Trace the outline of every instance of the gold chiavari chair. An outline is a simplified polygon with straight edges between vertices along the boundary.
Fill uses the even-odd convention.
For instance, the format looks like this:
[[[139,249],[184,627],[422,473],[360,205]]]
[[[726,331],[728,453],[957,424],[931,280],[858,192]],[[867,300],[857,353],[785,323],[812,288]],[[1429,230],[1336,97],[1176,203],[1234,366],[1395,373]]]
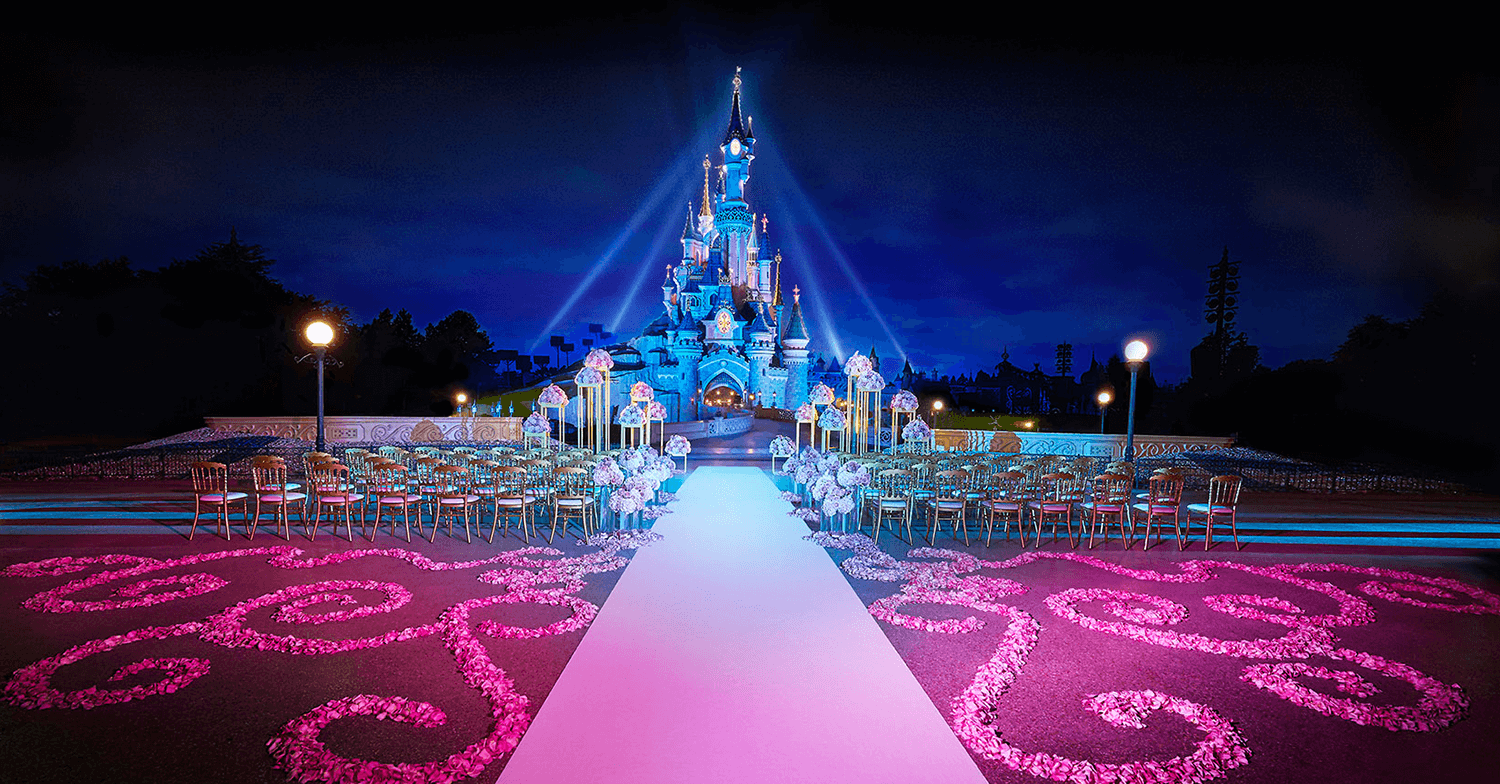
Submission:
[[[288,482],[288,472],[284,459],[268,456],[259,456],[251,462],[252,479],[256,500],[256,513],[249,527],[249,535],[252,540],[264,509],[269,509],[278,523],[277,531],[284,531],[285,539],[290,540],[289,507],[295,505],[299,513],[299,522],[306,526],[305,494],[291,490],[296,484]]]
[[[1148,489],[1142,501],[1133,505],[1132,522],[1132,531],[1134,531],[1136,512],[1144,517],[1143,549],[1150,550],[1150,534],[1153,521],[1157,524],[1157,542],[1162,541],[1161,529],[1165,518],[1171,516],[1181,550],[1181,523],[1179,515],[1185,481],[1183,475],[1174,471],[1165,471],[1151,475],[1148,481]]]
[[[201,511],[205,508],[214,510],[225,538],[230,539],[229,515],[231,504],[240,503],[243,518],[248,516],[248,497],[246,493],[228,490],[228,466],[222,462],[194,462],[190,469],[195,505],[195,511],[189,535],[190,541],[194,535]]]
[[[1241,477],[1230,475],[1214,476],[1210,479],[1208,491],[1208,502],[1204,504],[1188,504],[1188,512],[1187,531],[1179,533],[1179,547],[1184,550],[1187,536],[1190,532],[1192,519],[1195,514],[1203,515],[1205,524],[1205,551],[1211,547],[1214,522],[1215,518],[1226,518],[1231,526],[1236,550],[1242,549],[1237,537],[1237,504],[1243,481]]]
[[[896,467],[879,471],[874,477],[872,484],[871,504],[874,527],[874,539],[877,544],[886,517],[898,518],[907,531],[907,542],[911,541],[910,523],[912,515],[911,474],[907,471]],[[893,525],[892,531],[895,536],[901,537]]]
[[[493,476],[497,491],[493,498],[493,509],[492,528],[488,542],[493,542],[498,524],[503,516],[506,521],[506,534],[510,532],[510,517],[516,517],[524,541],[529,544],[529,537],[535,533],[534,518],[534,508],[538,501],[537,496],[532,493],[526,468],[519,466],[502,466],[495,470]]]
[[[362,531],[364,527],[363,495],[355,491],[349,467],[336,462],[321,462],[313,465],[309,476],[310,494],[314,502],[314,512],[309,531],[309,537],[313,539],[326,509],[336,530],[338,520],[332,514],[341,511],[348,533],[348,541],[353,542],[352,521],[351,511],[358,506]]]
[[[1011,519],[1016,522],[1022,546],[1025,547],[1023,520],[1023,513],[1026,503],[1024,495],[1026,476],[1023,472],[1012,470],[992,474],[988,489],[987,497],[983,504],[986,547],[990,546],[996,516],[1004,518],[1004,532],[1008,542],[1009,530]]]
[[[1131,479],[1124,474],[1106,473],[1093,478],[1088,499],[1078,506],[1090,514],[1090,549],[1094,549],[1094,537],[1102,531],[1103,539],[1107,543],[1109,521],[1112,516],[1120,527],[1123,541],[1127,549],[1131,546],[1130,534],[1126,529],[1126,519],[1130,514],[1130,495]]]
[[[421,505],[422,496],[409,488],[410,470],[396,461],[383,461],[372,466],[370,493],[374,496],[376,509],[373,530],[377,534],[382,516],[386,511],[390,511],[391,535],[395,535],[396,515],[398,509],[402,514],[402,521],[405,527],[407,543],[411,541],[410,515],[412,507],[416,507],[418,514],[418,536],[422,529]]]
[[[930,508],[929,544],[935,544],[936,535],[944,521],[948,521],[956,541],[961,531],[966,547],[969,543],[966,521],[967,496],[969,487],[967,476],[962,470],[940,470],[933,475],[932,489],[933,495],[926,501]]]
[[[472,481],[469,471],[464,467],[449,465],[442,465],[434,469],[435,493],[435,508],[434,525],[431,542],[435,540],[437,529],[446,513],[449,535],[452,536],[454,518],[462,513],[466,536],[466,542],[471,542],[471,514],[478,508],[480,497],[472,491]]]
[[[579,541],[586,541],[594,531],[598,518],[597,503],[590,470],[579,466],[563,466],[555,469],[551,501],[552,517],[552,526],[548,541],[551,545],[561,522],[565,536],[568,528],[566,521],[577,518],[580,526]]]

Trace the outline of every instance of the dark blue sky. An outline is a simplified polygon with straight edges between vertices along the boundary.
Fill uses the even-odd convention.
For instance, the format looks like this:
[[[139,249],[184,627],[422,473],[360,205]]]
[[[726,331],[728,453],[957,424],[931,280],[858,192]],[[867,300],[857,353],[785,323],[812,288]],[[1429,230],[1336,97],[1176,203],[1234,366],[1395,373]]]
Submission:
[[[593,321],[631,335],[657,311],[663,267],[676,259],[686,203],[701,191],[701,159],[721,140],[735,65],[744,67],[745,105],[759,142],[747,193],[785,255],[784,285],[800,284],[819,350],[877,350],[944,373],[993,366],[1007,346],[1014,364],[1052,369],[1054,343],[1073,342],[1079,370],[1140,334],[1151,340],[1157,378],[1172,382],[1186,376],[1188,350],[1202,338],[1206,270],[1228,245],[1243,274],[1240,324],[1271,367],[1299,358],[1326,358],[1364,313],[1411,317],[1434,286],[1494,283],[1497,247],[1497,87],[1492,67],[1460,46],[1412,64],[1380,48],[1336,46],[1312,31],[1290,40],[1210,32],[1186,42],[1079,36],[1041,40],[965,38],[958,20],[933,29],[857,27],[830,13],[761,14],[752,22],[682,11],[462,37],[353,39],[245,32],[195,39],[7,39],[5,133],[0,136],[0,274],[11,283],[37,264],[123,255],[150,269],[225,239],[231,225],[278,260],[274,273],[291,288],[343,303],[363,322],[385,308],[409,308],[421,326],[460,308],[474,312],[499,347],[545,350],[545,335]]]

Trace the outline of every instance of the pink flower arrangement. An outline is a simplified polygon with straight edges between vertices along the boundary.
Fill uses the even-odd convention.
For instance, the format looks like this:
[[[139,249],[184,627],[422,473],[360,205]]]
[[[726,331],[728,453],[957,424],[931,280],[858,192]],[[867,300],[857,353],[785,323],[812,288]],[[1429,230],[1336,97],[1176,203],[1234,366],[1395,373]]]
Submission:
[[[606,371],[612,369],[615,363],[612,356],[608,352],[601,348],[593,348],[586,356],[584,363],[585,366],[596,371]]]
[[[644,381],[637,381],[630,387],[630,396],[632,401],[642,403],[654,401],[654,391],[650,384]]]
[[[917,418],[905,425],[902,430],[902,436],[903,440],[912,441],[926,441],[931,439],[933,434],[930,428],[925,421]]]
[[[796,409],[794,414],[797,422],[815,422],[817,418],[817,410],[813,403],[809,402],[805,402]]]
[[[552,429],[551,422],[539,412],[533,412],[524,419],[522,425],[522,430],[524,435],[535,437],[539,436],[544,437],[549,435]]]
[[[822,383],[817,383],[809,392],[809,402],[815,405],[828,405],[832,403],[834,399],[834,393],[832,388]]]
[[[574,384],[581,388],[588,388],[597,387],[603,385],[604,379],[603,375],[599,369],[592,366],[586,366],[577,371],[574,377]]]
[[[846,422],[843,413],[836,408],[831,407],[825,408],[819,421],[819,426],[826,430],[840,430],[844,429]]]
[[[866,392],[877,392],[883,390],[886,385],[885,379],[878,373],[872,370],[870,370],[858,375],[856,382],[856,388],[861,391]]]
[[[790,457],[796,453],[796,446],[793,440],[783,435],[777,435],[770,443],[769,450],[773,456],[783,458]]]
[[[646,404],[646,414],[649,420],[664,421],[667,416],[667,411],[664,405],[658,401],[652,400]]]
[[[869,358],[864,356],[857,351],[846,360],[844,367],[844,371],[848,376],[857,378],[872,371],[874,365]]]
[[[689,440],[680,435],[673,435],[668,440],[664,449],[665,453],[673,457],[683,457],[691,452],[691,444]]]
[[[568,402],[568,397],[562,388],[555,384],[551,384],[540,393],[538,400],[539,406],[552,407],[558,407],[565,406]]]
[[[596,485],[603,487],[616,487],[624,482],[625,476],[623,471],[613,458],[605,457],[596,464],[593,471],[593,479]]]
[[[646,420],[644,411],[637,403],[632,404],[620,411],[616,419],[617,423],[624,427],[638,428],[645,424]]]
[[[917,399],[913,393],[904,389],[897,392],[891,399],[889,406],[892,411],[904,413],[911,413],[916,411],[919,405]]]

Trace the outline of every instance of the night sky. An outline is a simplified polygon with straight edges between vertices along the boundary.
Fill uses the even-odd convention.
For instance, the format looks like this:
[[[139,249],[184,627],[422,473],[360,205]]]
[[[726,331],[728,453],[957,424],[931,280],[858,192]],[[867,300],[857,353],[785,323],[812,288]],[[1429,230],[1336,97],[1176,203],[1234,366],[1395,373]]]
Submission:
[[[1484,48],[1449,39],[1440,50],[1334,43],[1333,30],[1267,38],[1274,30],[1206,31],[1177,40],[1058,35],[1049,40],[970,37],[961,16],[930,29],[909,20],[881,29],[822,12],[725,16],[679,11],[468,36],[355,38],[231,30],[196,36],[6,38],[1,55],[0,279],[14,283],[39,264],[123,256],[152,269],[229,237],[266,246],[285,285],[347,306],[358,321],[404,306],[422,326],[461,308],[473,312],[498,346],[548,354],[545,337],[596,322],[629,337],[658,311],[664,266],[677,260],[686,206],[702,192],[702,156],[719,158],[735,66],[744,67],[744,105],[758,141],[747,194],[784,255],[783,286],[800,285],[815,344],[826,356],[870,349],[943,374],[993,367],[1007,346],[1014,364],[1052,369],[1054,343],[1075,344],[1075,374],[1140,335],[1151,341],[1156,378],[1170,383],[1188,375],[1188,350],[1210,330],[1202,316],[1207,269],[1226,247],[1242,265],[1240,325],[1270,367],[1303,358],[1327,358],[1365,313],[1410,318],[1435,286],[1494,285],[1500,228],[1500,90]]]

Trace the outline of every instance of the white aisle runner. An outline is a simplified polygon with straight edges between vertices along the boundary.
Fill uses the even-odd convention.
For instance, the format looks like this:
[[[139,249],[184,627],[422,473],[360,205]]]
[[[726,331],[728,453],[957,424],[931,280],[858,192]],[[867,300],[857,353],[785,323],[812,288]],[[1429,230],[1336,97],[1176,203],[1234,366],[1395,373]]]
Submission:
[[[638,551],[572,657],[501,776],[501,784],[540,782],[635,782],[701,784],[732,782],[903,782],[983,783],[979,770],[824,550],[806,539],[807,525],[792,517],[767,475],[755,468],[702,467],[689,476],[671,513],[655,524],[664,539]]]

